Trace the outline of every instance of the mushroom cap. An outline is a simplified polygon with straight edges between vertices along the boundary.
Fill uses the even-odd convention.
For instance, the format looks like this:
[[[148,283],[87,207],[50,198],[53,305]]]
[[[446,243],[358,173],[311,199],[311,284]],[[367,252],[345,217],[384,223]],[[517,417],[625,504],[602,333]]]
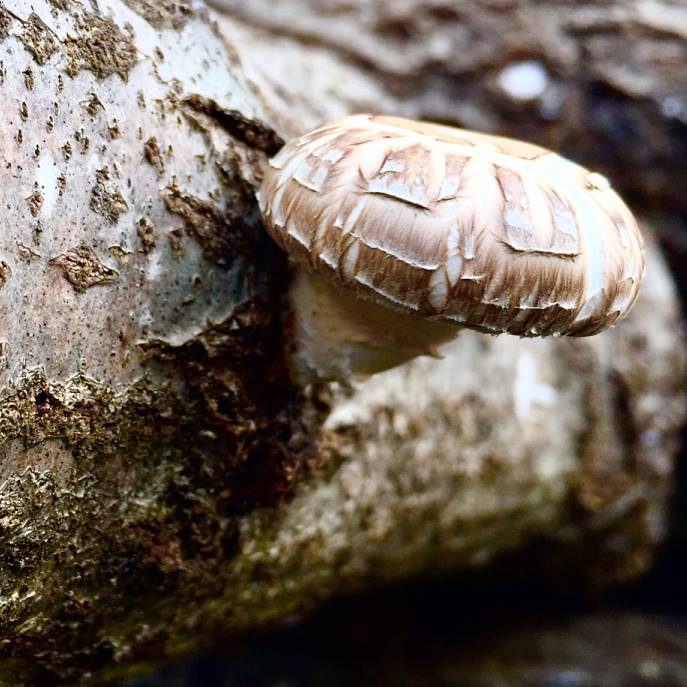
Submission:
[[[288,143],[270,163],[258,195],[267,231],[297,263],[356,292],[361,297],[394,309],[493,333],[506,332],[521,336],[567,335],[584,336],[600,332],[626,314],[637,297],[644,270],[643,244],[638,226],[629,209],[604,178],[548,150],[528,143],[435,124],[384,116],[356,115],[338,119]]]

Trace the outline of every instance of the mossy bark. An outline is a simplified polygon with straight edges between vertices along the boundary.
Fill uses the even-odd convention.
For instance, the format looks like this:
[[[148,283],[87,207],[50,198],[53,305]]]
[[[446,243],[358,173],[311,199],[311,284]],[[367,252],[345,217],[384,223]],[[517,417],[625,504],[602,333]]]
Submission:
[[[545,539],[540,575],[552,565],[580,568],[579,576],[603,583],[632,577],[644,569],[663,528],[676,428],[681,420],[683,351],[674,292],[664,266],[651,245],[648,284],[632,318],[614,332],[587,342],[526,342],[464,334],[441,360],[420,359],[349,391],[333,386],[302,391],[291,385],[283,365],[282,316],[287,264],[262,231],[254,195],[263,164],[286,137],[324,115],[401,103],[385,81],[325,48],[257,39],[249,26],[211,16],[196,3],[104,0],[93,6],[68,0],[3,1],[0,5],[1,174],[0,295],[0,685],[58,684],[102,679],[193,648],[216,633],[287,619],[338,592],[422,572],[483,566],[501,554]],[[295,70],[323,66],[315,81],[286,73]]]

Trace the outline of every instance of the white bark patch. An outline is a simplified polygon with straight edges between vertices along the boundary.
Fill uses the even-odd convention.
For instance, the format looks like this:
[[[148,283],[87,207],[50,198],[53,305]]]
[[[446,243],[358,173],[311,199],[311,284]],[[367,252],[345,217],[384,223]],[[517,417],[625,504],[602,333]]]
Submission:
[[[58,178],[60,175],[60,171],[52,157],[48,154],[43,154],[37,166],[35,180],[41,190],[43,201],[41,207],[41,213],[45,218],[49,217],[53,209],[55,203],[59,196],[59,185]]]
[[[549,407],[556,401],[557,393],[553,386],[539,381],[538,374],[537,360],[532,353],[523,351],[520,355],[517,362],[515,382],[513,391],[515,414],[520,422],[526,422],[530,414],[535,406]]]
[[[148,281],[155,281],[159,279],[162,274],[166,266],[163,259],[163,255],[161,251],[157,250],[149,254],[149,258],[146,267],[146,277]]]
[[[526,60],[510,64],[501,71],[498,77],[498,83],[505,93],[515,100],[527,101],[536,99],[544,93],[549,83],[549,77],[545,67],[537,60]]]

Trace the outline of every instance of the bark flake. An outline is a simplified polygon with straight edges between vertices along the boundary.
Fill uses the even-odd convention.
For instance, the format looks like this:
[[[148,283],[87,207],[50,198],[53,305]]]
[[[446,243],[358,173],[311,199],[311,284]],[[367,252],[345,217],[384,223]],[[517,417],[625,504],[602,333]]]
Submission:
[[[207,116],[216,122],[232,136],[249,147],[259,150],[270,156],[275,155],[284,145],[283,139],[272,129],[260,120],[248,118],[237,110],[223,108],[213,99],[194,94],[184,99],[183,104],[190,110]]]
[[[128,205],[121,193],[114,185],[109,182],[110,177],[108,168],[104,168],[96,171],[96,183],[91,192],[90,209],[106,218],[113,224],[117,223],[121,215],[125,214],[129,210]]]
[[[12,271],[9,265],[4,261],[0,261],[0,288],[4,287],[7,282],[12,275]]]
[[[152,137],[146,141],[144,145],[144,154],[147,161],[156,168],[160,176],[164,171],[165,165],[161,150],[156,137]]]
[[[172,28],[177,30],[181,29],[194,14],[191,0],[124,0],[124,3],[132,10],[141,16],[150,24],[156,28]]]
[[[141,250],[144,254],[148,254],[156,245],[156,234],[155,229],[151,222],[147,218],[143,217],[137,221],[137,231],[141,244]]]
[[[109,18],[94,14],[84,14],[77,21],[78,36],[67,38],[64,44],[68,59],[67,72],[72,78],[82,70],[89,70],[99,79],[103,79],[113,74],[117,74],[126,82],[130,70],[137,62],[137,50],[131,39]]]
[[[57,49],[57,42],[49,28],[40,18],[37,14],[32,13],[24,24],[24,28],[20,36],[21,41],[34,58],[38,64],[43,65]]]
[[[60,268],[64,276],[78,294],[93,286],[109,284],[115,281],[118,276],[117,272],[103,264],[92,247],[82,244],[50,260],[50,264]]]

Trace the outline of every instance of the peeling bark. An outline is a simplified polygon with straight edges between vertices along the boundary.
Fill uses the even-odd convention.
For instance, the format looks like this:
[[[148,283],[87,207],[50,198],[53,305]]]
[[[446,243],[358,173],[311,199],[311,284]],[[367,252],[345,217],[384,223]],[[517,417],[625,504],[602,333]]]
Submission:
[[[160,658],[190,650],[216,633],[281,620],[316,606],[334,594],[421,572],[498,565],[498,554],[539,546],[535,575],[560,565],[582,586],[631,579],[645,569],[663,532],[676,432],[682,417],[684,359],[675,292],[652,242],[648,282],[631,317],[614,331],[587,341],[532,341],[463,334],[441,360],[419,359],[348,391],[332,385],[303,393],[289,383],[281,356],[285,261],[262,231],[254,195],[265,159],[289,136],[322,118],[358,109],[382,108],[409,115],[398,86],[408,74],[354,54],[364,33],[344,50],[337,32],[303,46],[299,35],[277,42],[279,11],[268,33],[184,2],[103,0],[96,8],[72,0],[0,3],[0,144],[2,148],[0,279],[0,684],[61,684],[122,674]],[[447,100],[446,81],[432,91]],[[430,83],[414,112],[430,99]]]

